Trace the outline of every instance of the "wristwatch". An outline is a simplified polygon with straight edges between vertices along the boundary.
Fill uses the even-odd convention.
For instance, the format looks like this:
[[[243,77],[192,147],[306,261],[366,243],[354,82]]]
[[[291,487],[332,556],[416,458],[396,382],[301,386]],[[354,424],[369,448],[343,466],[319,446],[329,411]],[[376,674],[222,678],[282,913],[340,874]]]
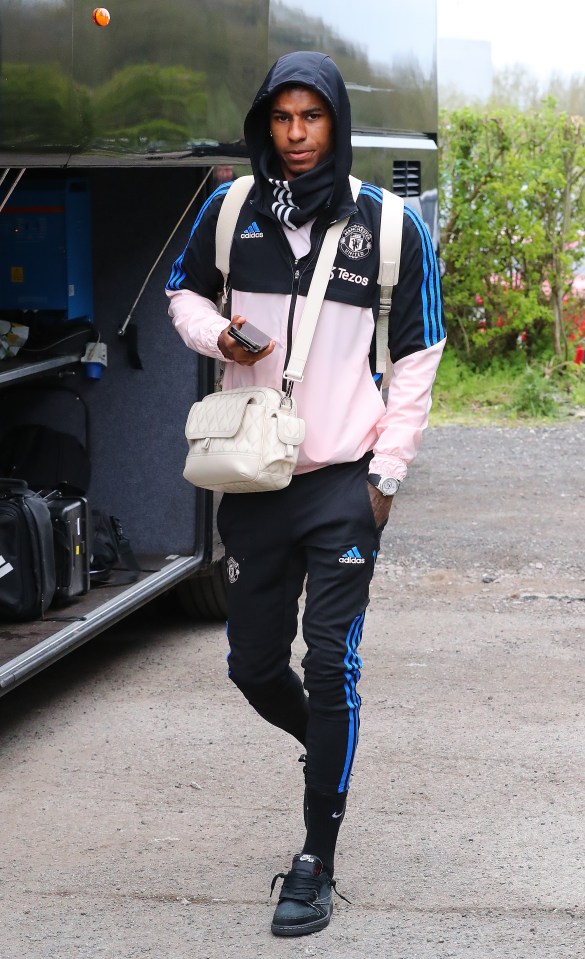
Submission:
[[[381,492],[383,496],[394,496],[398,491],[401,484],[399,480],[393,477],[384,476],[384,477],[374,473],[369,473],[367,478],[369,483]]]

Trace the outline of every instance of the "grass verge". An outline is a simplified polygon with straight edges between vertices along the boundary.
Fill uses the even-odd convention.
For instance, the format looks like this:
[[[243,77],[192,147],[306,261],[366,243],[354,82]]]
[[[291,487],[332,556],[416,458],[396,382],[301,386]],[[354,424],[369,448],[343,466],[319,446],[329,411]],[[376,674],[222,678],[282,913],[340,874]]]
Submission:
[[[496,363],[484,370],[477,370],[459,361],[454,352],[447,348],[440,365],[433,391],[433,405],[430,417],[430,425],[462,424],[467,425],[528,425],[567,422],[577,416],[585,416],[585,367],[571,363],[556,367],[550,362],[528,364],[521,355],[508,364]]]

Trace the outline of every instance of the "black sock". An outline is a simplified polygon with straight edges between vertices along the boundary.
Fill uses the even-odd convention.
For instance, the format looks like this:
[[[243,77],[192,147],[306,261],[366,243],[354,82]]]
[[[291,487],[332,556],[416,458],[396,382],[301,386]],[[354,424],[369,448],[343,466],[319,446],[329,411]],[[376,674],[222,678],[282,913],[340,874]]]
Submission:
[[[323,795],[307,787],[306,793],[307,813],[307,830],[303,853],[318,856],[332,878],[334,874],[334,863],[335,851],[339,829],[345,814],[347,792],[339,793],[331,796]]]
[[[302,745],[306,745],[306,735],[308,716],[308,698],[305,693],[301,679],[292,669],[288,668],[287,672],[277,679],[260,686],[243,685],[239,687],[245,696],[260,716],[272,724],[294,736]]]

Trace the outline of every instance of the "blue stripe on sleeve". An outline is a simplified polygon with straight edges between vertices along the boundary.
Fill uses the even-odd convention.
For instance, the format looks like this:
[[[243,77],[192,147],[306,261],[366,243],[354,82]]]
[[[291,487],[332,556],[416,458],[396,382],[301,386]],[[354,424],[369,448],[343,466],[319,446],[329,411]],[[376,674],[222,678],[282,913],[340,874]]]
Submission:
[[[434,345],[444,338],[445,334],[442,323],[441,315],[442,311],[439,270],[431,238],[425,223],[413,209],[405,205],[405,212],[415,225],[421,239],[423,262],[423,281],[421,287],[421,295],[425,328],[424,338],[427,347]]]
[[[362,184],[360,191],[360,195],[363,194],[370,197],[376,201],[380,204],[382,204],[382,191],[375,187],[370,184]]]
[[[185,248],[172,267],[170,277],[166,288],[174,291],[178,290],[186,275],[182,267],[184,257],[188,246],[194,233],[212,202],[219,196],[225,195],[231,185],[231,181],[230,183],[221,184],[205,202],[201,208],[196,218],[192,228]]]

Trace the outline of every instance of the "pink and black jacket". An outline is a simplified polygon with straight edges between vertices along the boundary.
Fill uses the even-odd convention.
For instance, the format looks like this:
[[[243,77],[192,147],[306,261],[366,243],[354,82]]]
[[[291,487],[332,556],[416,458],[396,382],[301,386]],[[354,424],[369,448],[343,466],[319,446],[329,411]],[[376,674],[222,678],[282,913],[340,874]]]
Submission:
[[[370,471],[402,479],[417,453],[430,410],[432,385],[445,342],[445,328],[438,265],[428,230],[417,213],[405,206],[399,280],[395,287],[389,325],[389,348],[392,370],[386,405],[372,372],[372,345],[379,302],[379,237],[382,194],[379,188],[365,182],[355,203],[347,181],[351,166],[350,104],[332,62],[322,54],[309,53],[291,58],[295,68],[287,69],[287,57],[282,58],[258,95],[246,120],[245,132],[257,183],[259,155],[268,148],[268,107],[276,90],[298,82],[316,90],[331,106],[336,122],[335,181],[329,204],[314,220],[290,230],[267,205],[260,189],[253,188],[240,213],[230,254],[231,313],[242,315],[276,341],[274,353],[249,368],[226,361],[224,389],[255,384],[281,388],[283,374],[326,229],[330,223],[347,215],[351,216],[341,238],[302,382],[293,387],[299,415],[305,420],[306,434],[299,456],[297,473],[336,463],[354,461],[373,449]],[[167,287],[171,320],[187,345],[200,353],[224,361],[216,340],[227,324],[214,305],[224,282],[215,265],[215,231],[218,213],[230,184],[224,184],[205,202],[196,219],[186,249],[174,264]]]

